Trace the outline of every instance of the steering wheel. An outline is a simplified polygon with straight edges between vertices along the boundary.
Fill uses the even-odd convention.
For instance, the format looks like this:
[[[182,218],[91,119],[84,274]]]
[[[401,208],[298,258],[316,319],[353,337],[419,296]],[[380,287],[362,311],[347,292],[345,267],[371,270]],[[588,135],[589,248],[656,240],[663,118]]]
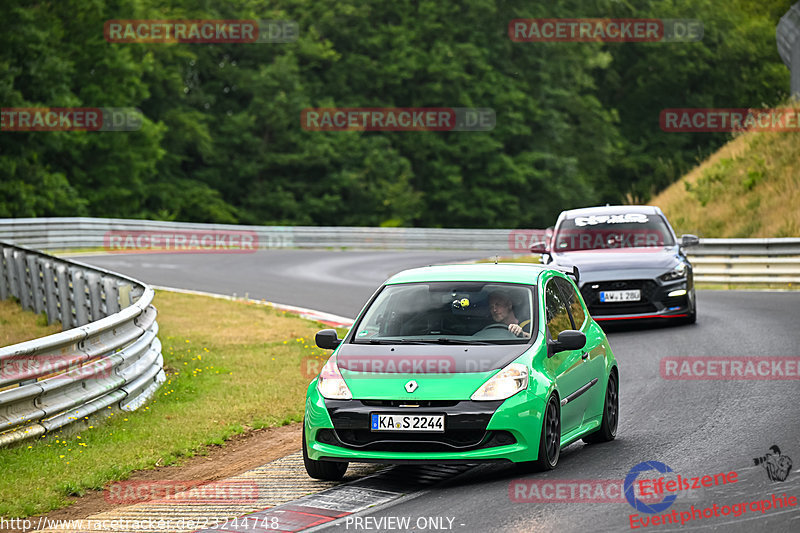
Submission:
[[[500,337],[507,337],[510,339],[517,338],[513,333],[508,330],[508,325],[501,323],[494,323],[486,326],[484,328],[473,334],[473,337],[476,338],[497,339],[497,335],[501,334],[498,332],[493,333],[489,330],[496,329],[503,329],[507,334]]]
[[[501,328],[507,331],[508,331],[508,325],[506,324],[498,323],[494,323],[484,327],[481,331],[483,331],[495,328]]]

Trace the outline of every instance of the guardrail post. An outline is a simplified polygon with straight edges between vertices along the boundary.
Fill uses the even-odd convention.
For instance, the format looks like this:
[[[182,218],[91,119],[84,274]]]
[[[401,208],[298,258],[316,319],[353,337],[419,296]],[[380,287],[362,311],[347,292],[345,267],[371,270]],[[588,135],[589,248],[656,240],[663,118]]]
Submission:
[[[46,312],[47,314],[48,324],[53,324],[59,320],[58,307],[58,298],[55,283],[55,273],[53,268],[53,264],[49,261],[45,261],[42,268],[44,279],[44,296]]]
[[[41,265],[40,259],[30,254],[27,258],[27,265],[30,276],[30,280],[33,309],[36,314],[40,314],[44,310],[44,306],[42,288]]]
[[[131,303],[133,303],[137,302],[142,295],[144,291],[141,287],[134,286],[131,288],[130,295]]]
[[[791,55],[790,78],[790,88],[793,98],[800,98],[800,37],[796,37],[792,48]]]
[[[14,258],[14,249],[4,249],[3,251],[6,262],[6,272],[9,291],[10,295],[19,299],[19,285],[16,270],[16,264]]]
[[[90,295],[89,299],[91,320],[94,321],[98,320],[104,316],[102,310],[102,297],[101,276],[98,274],[93,272],[89,272],[86,277]]]
[[[25,310],[32,310],[33,308],[31,298],[31,287],[30,280],[31,276],[26,265],[27,254],[23,252],[15,252],[14,257],[19,287],[19,296],[21,307]]]
[[[128,307],[132,304],[131,297],[131,285],[127,284],[119,284],[118,287],[118,298],[119,304],[121,309]]]
[[[0,301],[7,299],[9,294],[8,291],[8,285],[6,275],[7,270],[6,263],[5,254],[0,252]]]
[[[118,298],[117,284],[115,280],[105,276],[102,281],[103,285],[105,299],[106,315],[110,315],[119,311],[120,309]]]
[[[76,326],[81,326],[86,324],[89,322],[88,313],[88,304],[86,296],[85,274],[80,270],[71,268],[73,289],[72,291],[75,310],[75,316]]]
[[[61,323],[64,330],[70,329],[74,326],[72,318],[72,313],[69,289],[69,283],[67,277],[67,268],[63,265],[58,265],[56,268],[56,274],[59,306]]]

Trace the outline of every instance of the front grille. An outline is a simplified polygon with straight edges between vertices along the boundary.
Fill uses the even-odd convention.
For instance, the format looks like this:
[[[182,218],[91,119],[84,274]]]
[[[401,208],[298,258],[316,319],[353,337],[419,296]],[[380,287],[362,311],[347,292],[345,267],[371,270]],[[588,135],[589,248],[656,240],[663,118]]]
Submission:
[[[399,407],[403,405],[416,405],[420,407],[436,407],[440,408],[456,406],[459,402],[458,400],[453,401],[449,400],[415,400],[411,399],[409,400],[361,400],[361,403],[366,406],[373,407]]]
[[[323,429],[318,432],[317,439],[321,442],[359,450],[405,452],[442,452],[465,451],[507,445],[517,443],[514,437],[509,431],[494,431],[476,432],[472,430],[447,430],[443,433],[395,433],[373,432],[367,429],[345,430],[337,430]]]
[[[590,306],[589,311],[592,316],[617,315],[656,313],[657,307],[650,303],[614,303],[612,304],[599,304],[595,306]]]
[[[619,280],[615,281],[588,282],[583,285],[581,292],[591,315],[619,315],[652,313],[658,310],[653,301],[659,286],[653,280]],[[637,302],[624,302],[606,303],[600,302],[599,295],[600,291],[621,290],[632,290],[638,288],[641,292],[641,300]],[[598,286],[595,290],[594,286]]]
[[[492,416],[503,401],[476,402],[467,400],[458,401],[444,400],[409,400],[325,400],[334,429],[320,431],[317,437],[320,441],[354,449],[380,451],[426,451],[453,452],[509,444],[516,442],[510,433],[502,431],[491,431],[486,429]],[[424,432],[371,432],[370,415],[375,412],[405,414],[445,414],[445,431],[440,433]],[[418,405],[419,407],[400,407],[400,405]]]

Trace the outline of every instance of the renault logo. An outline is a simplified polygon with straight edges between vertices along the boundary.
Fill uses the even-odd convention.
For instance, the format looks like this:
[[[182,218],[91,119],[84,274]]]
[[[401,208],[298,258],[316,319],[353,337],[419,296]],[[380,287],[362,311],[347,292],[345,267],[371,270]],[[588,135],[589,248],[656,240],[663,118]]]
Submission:
[[[412,380],[405,384],[405,390],[409,393],[413,393],[418,387],[418,385],[416,381]]]

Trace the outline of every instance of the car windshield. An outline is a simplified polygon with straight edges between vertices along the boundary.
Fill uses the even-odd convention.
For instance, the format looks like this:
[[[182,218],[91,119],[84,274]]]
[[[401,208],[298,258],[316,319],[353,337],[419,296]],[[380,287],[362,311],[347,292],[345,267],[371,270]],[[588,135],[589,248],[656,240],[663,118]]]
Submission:
[[[361,344],[427,343],[444,344],[509,344],[528,343],[535,334],[535,321],[531,320],[534,298],[532,286],[501,283],[471,282],[429,282],[392,285],[387,285],[374,300],[355,327],[353,342]]]
[[[674,239],[664,219],[658,215],[652,215],[628,213],[626,214],[615,214],[586,216],[563,220],[553,240],[553,250],[558,252],[585,250],[674,246]]]

